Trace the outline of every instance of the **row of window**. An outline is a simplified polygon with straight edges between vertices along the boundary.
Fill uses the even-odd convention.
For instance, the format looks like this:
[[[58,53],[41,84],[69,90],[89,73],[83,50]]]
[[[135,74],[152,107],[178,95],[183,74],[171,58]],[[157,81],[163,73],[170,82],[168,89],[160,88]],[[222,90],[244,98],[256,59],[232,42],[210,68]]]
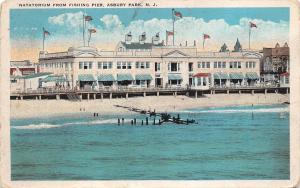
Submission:
[[[68,62],[59,62],[55,63],[49,63],[41,64],[41,67],[44,68],[65,68],[67,71],[67,69],[71,69],[73,68],[73,64]]]
[[[57,63],[49,63],[41,64],[41,67],[50,68],[65,68],[66,70],[71,69],[73,68],[72,63],[64,62],[59,62]],[[113,67],[113,62],[109,61],[110,62],[104,61],[102,62],[98,62],[98,69],[112,69]],[[117,69],[132,69],[132,62],[117,62]],[[85,62],[79,62],[79,69],[92,69],[93,67],[93,62],[91,61],[87,61]],[[138,69],[146,69],[150,68],[150,62],[135,62],[135,68]],[[180,71],[180,63],[176,62],[170,62],[172,63],[168,63],[168,70],[171,71]],[[235,61],[233,62],[229,62],[229,68],[235,69],[239,69],[242,68],[241,62],[239,61]],[[227,63],[225,62],[217,61],[219,62],[214,62],[213,67],[214,68],[227,68]],[[211,66],[211,62],[198,62],[197,65],[198,68],[210,68]],[[247,68],[251,69],[256,67],[256,62],[252,61],[247,61],[246,64],[246,68]],[[160,71],[161,69],[161,63],[156,62],[155,65],[155,71]],[[189,71],[193,71],[193,64],[191,61],[189,64]]]
[[[242,63],[239,61],[235,61],[233,62],[229,62],[229,68],[239,69],[242,68]],[[227,64],[226,62],[222,62],[218,61],[220,62],[214,62],[213,67],[214,68],[227,68]],[[210,62],[198,62],[198,68],[210,68]],[[256,66],[256,62],[252,62],[252,61],[250,62],[246,62],[246,68],[255,68]]]
[[[252,61],[248,61],[250,62],[246,62],[246,68],[255,68],[256,64],[256,62]]]

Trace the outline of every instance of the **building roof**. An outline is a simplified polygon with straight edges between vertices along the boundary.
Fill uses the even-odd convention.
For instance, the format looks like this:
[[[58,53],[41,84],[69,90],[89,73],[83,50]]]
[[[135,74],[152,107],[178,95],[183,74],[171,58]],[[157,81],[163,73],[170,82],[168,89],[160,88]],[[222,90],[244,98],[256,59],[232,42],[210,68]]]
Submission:
[[[235,44],[233,52],[241,52],[242,51],[242,47],[240,43],[238,37],[236,43],[237,44]]]
[[[151,49],[155,46],[163,46],[163,43],[154,44],[152,43],[145,43],[133,42],[129,44],[124,43],[126,42],[121,42],[122,45],[127,49]]]

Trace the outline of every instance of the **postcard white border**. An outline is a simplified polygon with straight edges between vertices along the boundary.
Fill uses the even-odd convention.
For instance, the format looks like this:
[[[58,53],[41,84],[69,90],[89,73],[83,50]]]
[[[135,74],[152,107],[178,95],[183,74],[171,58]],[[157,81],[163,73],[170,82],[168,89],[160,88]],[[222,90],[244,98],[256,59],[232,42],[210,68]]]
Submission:
[[[166,1],[158,0],[136,1],[135,2],[145,2],[156,3],[161,7],[252,7],[290,7],[290,32],[289,36],[290,56],[290,66],[291,84],[290,99],[291,103],[290,108],[290,180],[224,180],[186,181],[178,180],[174,181],[164,180],[155,181],[151,180],[141,181],[130,180],[118,181],[11,181],[10,156],[10,115],[9,68],[10,54],[9,31],[9,9],[14,8],[19,8],[17,0],[7,0],[1,5],[0,35],[1,44],[0,55],[1,59],[0,68],[1,73],[0,80],[1,91],[0,94],[0,114],[1,120],[0,124],[1,140],[1,173],[0,186],[4,187],[29,188],[29,187],[36,188],[71,187],[75,188],[84,187],[140,187],[206,187],[264,187],[295,187],[299,186],[299,172],[300,174],[299,157],[300,145],[299,139],[300,131],[299,126],[300,114],[300,82],[300,61],[299,57],[300,47],[300,29],[299,3],[295,0],[253,0],[249,1],[243,0],[210,0],[180,0]],[[52,0],[21,0],[18,2],[27,3],[53,3]],[[77,0],[73,0],[77,3],[98,2],[105,3],[118,1],[98,0],[89,1]],[[58,3],[68,2],[72,2],[69,0],[63,0]],[[125,0],[121,2],[133,2],[129,0]]]

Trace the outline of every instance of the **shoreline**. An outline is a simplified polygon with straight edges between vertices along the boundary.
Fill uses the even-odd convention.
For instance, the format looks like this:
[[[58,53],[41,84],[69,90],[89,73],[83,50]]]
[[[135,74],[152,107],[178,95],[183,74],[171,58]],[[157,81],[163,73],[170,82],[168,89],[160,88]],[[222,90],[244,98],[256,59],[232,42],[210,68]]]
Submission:
[[[170,112],[168,113],[176,112],[181,110],[197,108],[218,107],[248,105],[262,105],[281,104],[285,102],[289,102],[289,94],[257,94],[253,95],[249,94],[215,94],[213,95],[205,95],[196,99],[185,96],[152,96],[140,97],[125,99],[125,98],[97,100],[86,100],[74,102],[75,101],[61,100],[14,100],[10,101],[11,119],[36,118],[60,116],[81,115],[87,113],[98,113],[99,115],[122,114],[129,114],[134,113],[122,108],[115,107],[114,105],[120,105],[144,109],[145,110],[151,110],[155,109],[156,112]]]

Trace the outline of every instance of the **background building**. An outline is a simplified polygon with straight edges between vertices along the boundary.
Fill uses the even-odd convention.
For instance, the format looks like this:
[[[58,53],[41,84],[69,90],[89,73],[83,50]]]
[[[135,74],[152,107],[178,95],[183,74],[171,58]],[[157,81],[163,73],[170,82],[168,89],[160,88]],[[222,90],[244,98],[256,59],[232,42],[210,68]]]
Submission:
[[[285,43],[282,47],[277,43],[275,47],[276,48],[263,48],[263,55],[261,71],[262,78],[264,82],[277,83],[279,83],[281,78],[288,82],[284,84],[288,84],[289,66],[289,48],[287,43]]]

